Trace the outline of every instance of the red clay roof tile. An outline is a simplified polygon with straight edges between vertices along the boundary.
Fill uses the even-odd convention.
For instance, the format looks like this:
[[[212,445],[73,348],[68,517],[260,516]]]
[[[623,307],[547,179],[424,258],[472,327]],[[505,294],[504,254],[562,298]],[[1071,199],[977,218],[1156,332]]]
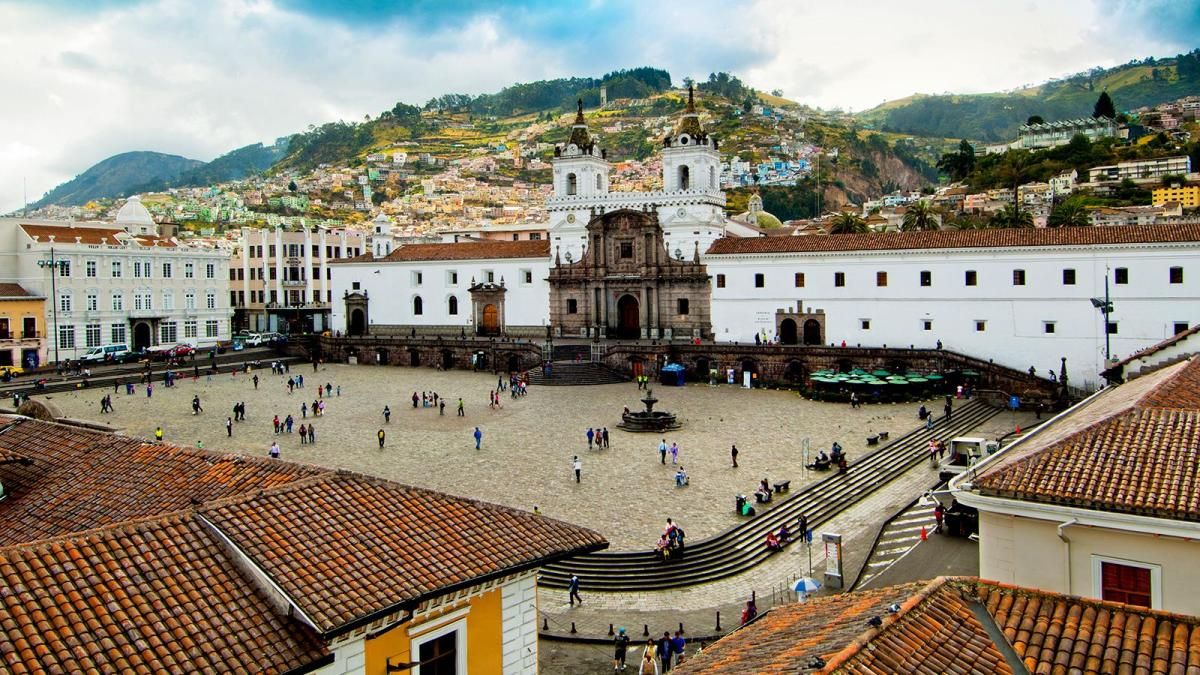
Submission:
[[[375,258],[370,252],[356,257],[329,261],[340,264],[370,262],[433,261],[492,259],[548,258],[550,251],[550,242],[546,240],[522,240],[518,241],[494,241],[418,244],[408,244],[400,246],[382,258]]]

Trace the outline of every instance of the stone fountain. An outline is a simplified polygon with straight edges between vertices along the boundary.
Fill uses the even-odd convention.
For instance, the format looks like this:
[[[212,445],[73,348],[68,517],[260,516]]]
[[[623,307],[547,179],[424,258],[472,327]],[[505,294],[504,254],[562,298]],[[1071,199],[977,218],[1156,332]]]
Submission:
[[[654,406],[658,401],[653,395],[653,390],[648,390],[646,396],[641,400],[645,407],[644,411],[631,412],[627,409],[623,412],[622,420],[617,426],[625,431],[636,432],[661,432],[679,429],[680,425],[674,413],[653,410]]]

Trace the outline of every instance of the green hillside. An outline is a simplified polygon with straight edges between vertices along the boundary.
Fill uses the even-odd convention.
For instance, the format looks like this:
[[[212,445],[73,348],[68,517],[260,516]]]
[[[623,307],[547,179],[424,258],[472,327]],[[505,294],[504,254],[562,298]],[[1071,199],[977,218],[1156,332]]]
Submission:
[[[202,187],[232,180],[238,180],[264,172],[285,156],[288,148],[288,139],[281,139],[271,146],[265,146],[261,143],[252,144],[227,153],[209,162],[190,169],[173,178],[160,178],[136,187],[132,190],[139,193],[160,191],[173,187]]]
[[[1046,120],[1065,119],[1090,116],[1099,92],[1108,91],[1120,112],[1200,93],[1200,48],[1187,54],[1158,59],[1150,58],[1109,69],[1097,68],[1016,92],[973,95],[918,95],[887,103],[862,113],[857,117],[866,125],[885,131],[924,136],[962,138],[986,141],[1005,141],[1015,138],[1019,126],[1032,115],[1039,115]]]
[[[101,161],[73,179],[62,184],[49,191],[38,201],[30,206],[35,209],[52,204],[67,206],[81,205],[95,199],[124,196],[135,193],[138,187],[153,181],[170,181],[187,171],[203,165],[200,161],[179,156],[147,151],[136,151],[118,154]]]

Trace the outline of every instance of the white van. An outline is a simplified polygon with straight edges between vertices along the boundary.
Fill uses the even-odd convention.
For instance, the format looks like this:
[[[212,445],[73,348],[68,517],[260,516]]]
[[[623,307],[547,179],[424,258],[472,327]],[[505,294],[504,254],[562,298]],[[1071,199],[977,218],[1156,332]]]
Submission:
[[[100,346],[91,348],[81,357],[80,361],[92,363],[117,362],[122,361],[131,354],[127,344],[113,344],[115,345]]]
[[[249,333],[244,339],[244,345],[253,347],[262,345],[264,343],[264,339],[262,335],[258,333]]]

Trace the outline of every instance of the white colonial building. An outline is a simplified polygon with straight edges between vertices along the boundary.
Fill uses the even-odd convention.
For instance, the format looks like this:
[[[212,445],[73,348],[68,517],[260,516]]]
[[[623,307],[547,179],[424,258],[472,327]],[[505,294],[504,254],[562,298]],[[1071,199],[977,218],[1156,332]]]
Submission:
[[[721,239],[702,257],[713,280],[712,319],[717,341],[754,341],[756,335],[789,343],[846,344],[850,346],[932,347],[940,343],[946,348],[1023,370],[1034,366],[1041,375],[1059,367],[1064,356],[1074,384],[1098,383],[1107,348],[1111,359],[1126,356],[1200,323],[1200,225],[1158,225],[1115,228],[1010,229],[734,239]],[[1107,291],[1113,310],[1107,317],[1093,304],[1103,304]]]
[[[113,224],[30,220],[16,218],[0,219],[0,280],[11,281],[47,298],[46,319],[51,337],[47,357],[57,360],[76,359],[93,346],[124,343],[136,349],[184,343],[200,346],[230,338],[229,259],[226,250],[185,244],[158,236],[158,226],[135,195],[119,211]]]

